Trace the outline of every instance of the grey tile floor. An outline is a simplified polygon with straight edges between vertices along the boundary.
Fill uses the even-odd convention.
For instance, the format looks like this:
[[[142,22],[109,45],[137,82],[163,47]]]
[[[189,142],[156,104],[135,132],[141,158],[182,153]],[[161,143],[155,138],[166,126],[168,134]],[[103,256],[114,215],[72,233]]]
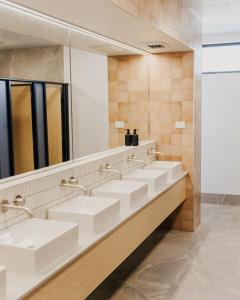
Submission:
[[[240,300],[240,207],[214,204],[202,204],[202,222],[196,233],[191,233],[176,231],[167,231],[157,230],[126,260],[88,297],[88,300],[105,300],[109,299],[118,300],[151,300],[155,299],[174,300]]]

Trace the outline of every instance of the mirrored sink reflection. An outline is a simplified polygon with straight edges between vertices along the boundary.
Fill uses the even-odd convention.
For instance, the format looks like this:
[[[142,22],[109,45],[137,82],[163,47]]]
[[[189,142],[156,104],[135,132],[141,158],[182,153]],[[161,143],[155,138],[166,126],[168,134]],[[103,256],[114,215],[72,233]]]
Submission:
[[[48,210],[48,215],[49,219],[59,220],[64,221],[77,223],[79,226],[79,234],[82,235],[92,234],[96,234],[103,231],[107,229],[113,225],[119,220],[120,214],[120,200],[114,198],[82,196],[79,196],[61,204]]]
[[[113,180],[103,185],[96,188],[92,191],[92,195],[97,196],[108,197],[112,197],[120,199],[120,208],[121,212],[129,211],[130,210],[135,208],[142,203],[147,200],[148,186],[147,184],[142,182],[126,181],[117,180]]]
[[[183,170],[183,164],[182,162],[170,161],[153,161],[145,166],[144,168],[147,169],[158,169],[163,170],[167,172],[167,175],[168,181],[171,181],[175,179],[179,176],[180,176]]]
[[[124,180],[131,181],[135,181],[144,182],[148,184],[148,192],[153,193],[160,190],[161,188],[167,184],[167,172],[162,170],[139,169],[138,169],[126,174],[123,178]]]
[[[3,300],[6,298],[6,273],[7,275],[6,271],[6,267],[0,266],[0,299]]]
[[[40,219],[29,219],[12,226],[5,230],[0,231],[0,264],[5,265],[9,271],[24,273],[31,273],[38,272],[78,245],[78,228],[77,224],[52,221]]]

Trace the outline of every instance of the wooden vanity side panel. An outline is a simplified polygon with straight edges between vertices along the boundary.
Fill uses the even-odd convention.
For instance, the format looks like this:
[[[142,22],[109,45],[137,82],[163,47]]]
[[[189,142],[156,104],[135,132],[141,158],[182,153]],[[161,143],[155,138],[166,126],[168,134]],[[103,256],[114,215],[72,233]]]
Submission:
[[[33,300],[50,300],[54,299],[63,300],[79,300],[84,299],[106,278],[153,232],[186,198],[186,176],[159,197],[154,200],[115,230],[103,239],[72,263],[56,275],[41,287],[25,298]]]

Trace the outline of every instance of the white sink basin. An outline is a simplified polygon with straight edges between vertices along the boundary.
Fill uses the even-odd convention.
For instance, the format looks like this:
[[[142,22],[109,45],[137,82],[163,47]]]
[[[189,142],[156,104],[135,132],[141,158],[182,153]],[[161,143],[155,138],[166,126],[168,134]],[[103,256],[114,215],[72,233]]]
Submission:
[[[0,266],[0,299],[3,300],[6,298],[6,276],[7,272],[6,271],[6,267]]]
[[[84,196],[80,196],[75,198],[61,204],[48,210],[48,215],[49,219],[51,219],[69,222],[73,222],[79,224],[79,234],[93,234],[98,233],[108,228],[118,220],[120,215],[120,200],[116,199],[110,198]]]
[[[77,224],[52,221],[40,219],[29,219],[12,226],[7,229],[0,232],[0,264],[5,265],[9,271],[25,273],[31,273],[38,272],[50,264],[55,260],[77,246],[78,244],[78,228]]]
[[[153,161],[145,166],[145,169],[158,169],[167,171],[168,182],[169,181],[171,181],[175,179],[182,174],[182,162],[168,161]]]
[[[159,190],[165,185],[167,184],[167,172],[162,170],[139,169],[138,169],[126,174],[123,179],[129,181],[135,181],[144,182],[148,184],[148,191],[151,193],[155,192]]]
[[[133,209],[139,205],[147,199],[148,185],[145,183],[139,182],[125,181],[117,180],[113,180],[109,182],[99,187],[98,187],[92,191],[92,195],[96,196],[113,197],[120,199],[120,206],[121,212],[131,209]]]

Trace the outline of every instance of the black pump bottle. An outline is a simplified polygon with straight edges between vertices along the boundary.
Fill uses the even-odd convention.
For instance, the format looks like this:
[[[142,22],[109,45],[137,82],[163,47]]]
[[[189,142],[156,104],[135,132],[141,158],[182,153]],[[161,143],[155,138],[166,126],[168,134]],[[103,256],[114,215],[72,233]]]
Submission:
[[[132,140],[132,136],[130,132],[130,129],[125,130],[127,131],[125,137],[125,146],[131,146]]]
[[[132,146],[138,146],[139,144],[139,137],[137,133],[137,129],[134,129],[134,131],[132,137]]]

